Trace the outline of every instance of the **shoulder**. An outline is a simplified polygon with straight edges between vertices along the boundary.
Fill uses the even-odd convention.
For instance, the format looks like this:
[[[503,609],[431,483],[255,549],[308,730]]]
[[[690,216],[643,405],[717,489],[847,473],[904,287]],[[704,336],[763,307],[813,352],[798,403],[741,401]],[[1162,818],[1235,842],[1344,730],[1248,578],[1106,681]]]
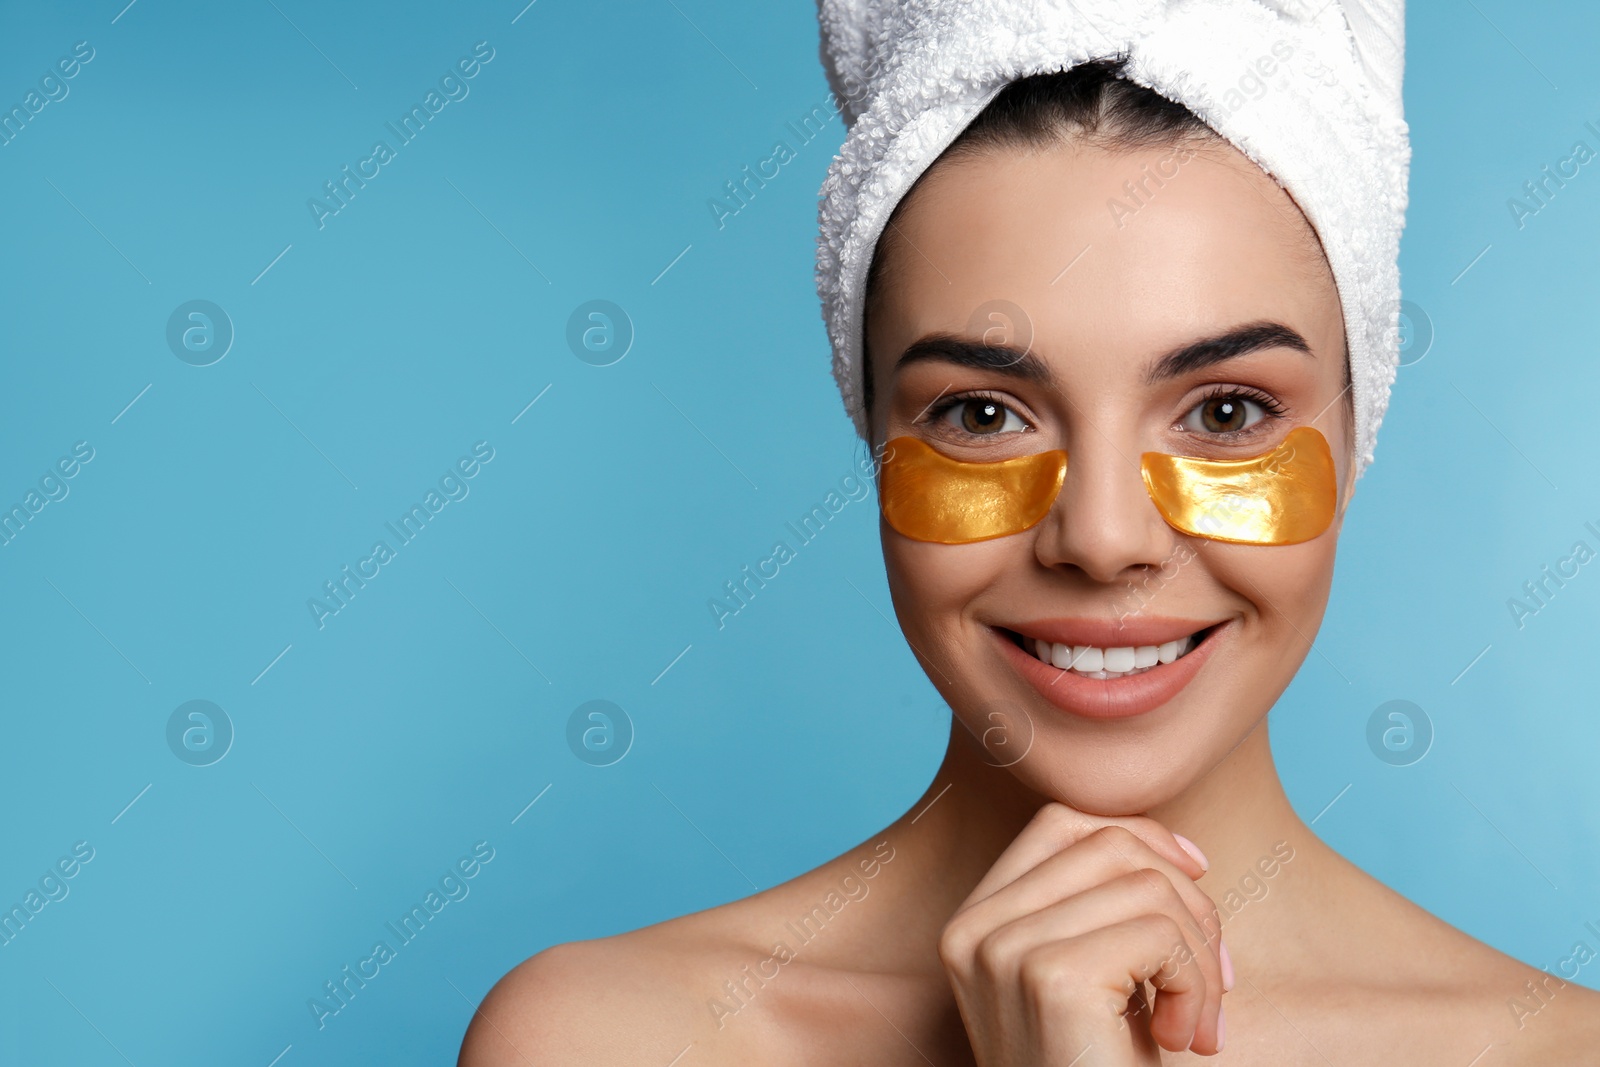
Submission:
[[[1572,1062],[1574,1048],[1592,1049],[1600,1039],[1600,993],[1577,983],[1600,979],[1600,952],[1580,942],[1567,958],[1551,959],[1543,970],[1484,943],[1338,858],[1345,868],[1327,882],[1338,887],[1336,894],[1324,893],[1322,904],[1337,917],[1319,933],[1315,966],[1274,998],[1292,1019],[1322,1012],[1329,1022],[1342,1023],[1349,1045],[1343,1052],[1362,1061],[1402,1060],[1417,1064],[1539,1065]]]
[[[847,978],[867,980],[834,957],[872,956],[852,948],[876,939],[868,919],[885,920],[895,909],[862,909],[869,886],[840,874],[861,870],[870,879],[894,856],[861,846],[791,881],[734,902],[608,938],[556,945],[523,962],[497,982],[474,1014],[462,1046],[458,1067],[523,1067],[527,1064],[602,1066],[645,1063],[674,1064],[691,1049],[695,1065],[781,1063],[786,1057],[803,1059],[809,1040],[835,1028],[842,1005],[859,998]]]
[[[1440,1048],[1450,1039],[1470,1055],[1483,1055],[1483,1063],[1540,1065],[1571,1061],[1573,1048],[1593,1048],[1600,1039],[1600,993],[1576,983],[1582,975],[1570,968],[1570,959],[1542,970],[1507,955],[1449,926],[1449,944],[1442,940],[1428,958],[1436,970],[1430,982],[1417,978],[1418,1008],[1428,1012],[1439,1029]],[[1564,962],[1573,981],[1559,976]],[[1588,961],[1597,957],[1585,947]]]
[[[496,983],[474,1014],[463,1043],[457,1067],[525,1067],[529,1063],[558,1067],[568,1064],[603,1067],[644,1062],[671,1063],[693,1046],[697,1064],[757,1062],[765,1028],[754,1021],[727,1029],[727,982],[739,982],[760,955],[737,934],[737,904],[612,937],[552,946],[520,964]],[[706,1053],[714,1047],[719,1056],[708,1059]]]
[[[1561,978],[1551,973],[1527,968],[1519,985],[1496,1006],[1503,1013],[1504,1041],[1496,1043],[1501,1062],[1535,1064],[1568,1062],[1576,1049],[1593,1049],[1600,1044],[1600,992]]]
[[[709,1018],[704,996],[698,996],[696,973],[708,970],[714,953],[686,943],[671,951],[672,935],[652,928],[616,937],[551,946],[517,966],[496,984],[476,1010],[462,1046],[458,1067],[509,1067],[535,1063],[552,1067],[581,1064],[596,1067],[644,1062],[669,1063],[694,1040],[703,1016]]]
[[[639,972],[627,966],[626,954],[605,940],[554,945],[520,964],[499,980],[476,1010],[460,1051],[459,1067],[497,1067],[527,1062],[556,1064],[586,1062],[605,1064],[620,1060],[622,1050],[613,1048],[618,1033],[604,1025],[603,1003],[616,1001],[614,989],[608,997],[608,983]]]

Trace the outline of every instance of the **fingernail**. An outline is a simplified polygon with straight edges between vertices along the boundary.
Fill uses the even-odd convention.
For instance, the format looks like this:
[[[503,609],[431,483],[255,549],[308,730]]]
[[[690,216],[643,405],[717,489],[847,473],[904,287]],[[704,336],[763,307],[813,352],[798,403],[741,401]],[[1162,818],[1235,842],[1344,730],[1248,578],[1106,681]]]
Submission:
[[[1225,1044],[1226,1027],[1224,1010],[1219,1009],[1217,1024],[1217,1047],[1218,1051],[1222,1050]]]
[[[1209,871],[1209,862],[1203,852],[1189,839],[1179,834],[1174,833],[1173,836],[1177,842],[1205,871]]]
[[[1219,941],[1219,958],[1222,975],[1223,988],[1225,992],[1231,991],[1235,984],[1235,973],[1229,952],[1224,941]]]

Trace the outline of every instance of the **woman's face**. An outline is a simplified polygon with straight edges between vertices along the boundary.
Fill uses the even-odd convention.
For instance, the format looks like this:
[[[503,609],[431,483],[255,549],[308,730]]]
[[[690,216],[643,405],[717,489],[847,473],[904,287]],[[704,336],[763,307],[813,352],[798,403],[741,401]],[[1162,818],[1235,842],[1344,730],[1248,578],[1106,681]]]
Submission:
[[[915,435],[954,459],[986,462],[1063,448],[1069,458],[1064,484],[1047,518],[1021,533],[961,546],[921,542],[881,526],[889,583],[902,629],[937,688],[975,736],[986,736],[992,757],[1037,792],[1099,815],[1143,812],[1176,796],[1218,764],[1260,722],[1304,660],[1325,610],[1342,512],[1353,486],[1344,383],[1344,337],[1338,293],[1313,232],[1288,195],[1243,155],[1219,141],[1198,151],[1164,148],[1116,152],[1080,145],[995,151],[943,163],[927,176],[881,243],[886,273],[867,325],[875,389],[874,440]],[[1258,457],[1305,424],[1327,437],[1340,484],[1338,515],[1323,535],[1283,547],[1230,544],[1183,535],[1165,522],[1148,495],[1139,467],[1142,452],[1221,459]],[[1158,648],[1157,666],[1098,678],[1091,651],[1064,672],[1039,657],[1060,647]],[[972,344],[917,345],[938,334]],[[1013,350],[983,359],[982,342]]]

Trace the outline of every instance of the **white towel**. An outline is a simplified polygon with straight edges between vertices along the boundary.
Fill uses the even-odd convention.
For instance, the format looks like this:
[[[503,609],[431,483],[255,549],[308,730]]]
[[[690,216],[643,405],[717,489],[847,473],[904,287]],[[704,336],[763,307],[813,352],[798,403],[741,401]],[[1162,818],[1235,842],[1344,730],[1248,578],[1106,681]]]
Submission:
[[[1186,106],[1276,179],[1293,196],[1322,240],[1342,301],[1351,365],[1357,476],[1370,464],[1398,361],[1398,248],[1407,199],[1410,146],[1402,105],[1404,0],[925,0],[819,0],[823,62],[849,133],[821,188],[817,283],[833,351],[834,375],[859,433],[867,436],[861,376],[863,290],[874,247],[891,211],[923,171],[1010,80],[1126,53],[1128,78]],[[1273,75],[1260,79],[1262,56]],[[1252,74],[1268,86],[1256,95]]]

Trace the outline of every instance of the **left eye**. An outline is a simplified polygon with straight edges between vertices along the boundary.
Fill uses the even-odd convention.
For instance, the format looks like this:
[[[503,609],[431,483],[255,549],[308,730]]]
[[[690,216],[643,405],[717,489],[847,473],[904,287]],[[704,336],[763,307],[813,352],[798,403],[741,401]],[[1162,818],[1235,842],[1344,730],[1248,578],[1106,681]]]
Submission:
[[[942,416],[945,422],[973,435],[994,435],[1025,430],[1027,426],[1020,417],[1006,405],[994,400],[978,397],[957,402],[944,412]]]
[[[1183,424],[1187,428],[1198,432],[1215,434],[1237,432],[1247,429],[1265,417],[1266,413],[1261,404],[1240,394],[1224,394],[1206,398],[1192,409]]]

